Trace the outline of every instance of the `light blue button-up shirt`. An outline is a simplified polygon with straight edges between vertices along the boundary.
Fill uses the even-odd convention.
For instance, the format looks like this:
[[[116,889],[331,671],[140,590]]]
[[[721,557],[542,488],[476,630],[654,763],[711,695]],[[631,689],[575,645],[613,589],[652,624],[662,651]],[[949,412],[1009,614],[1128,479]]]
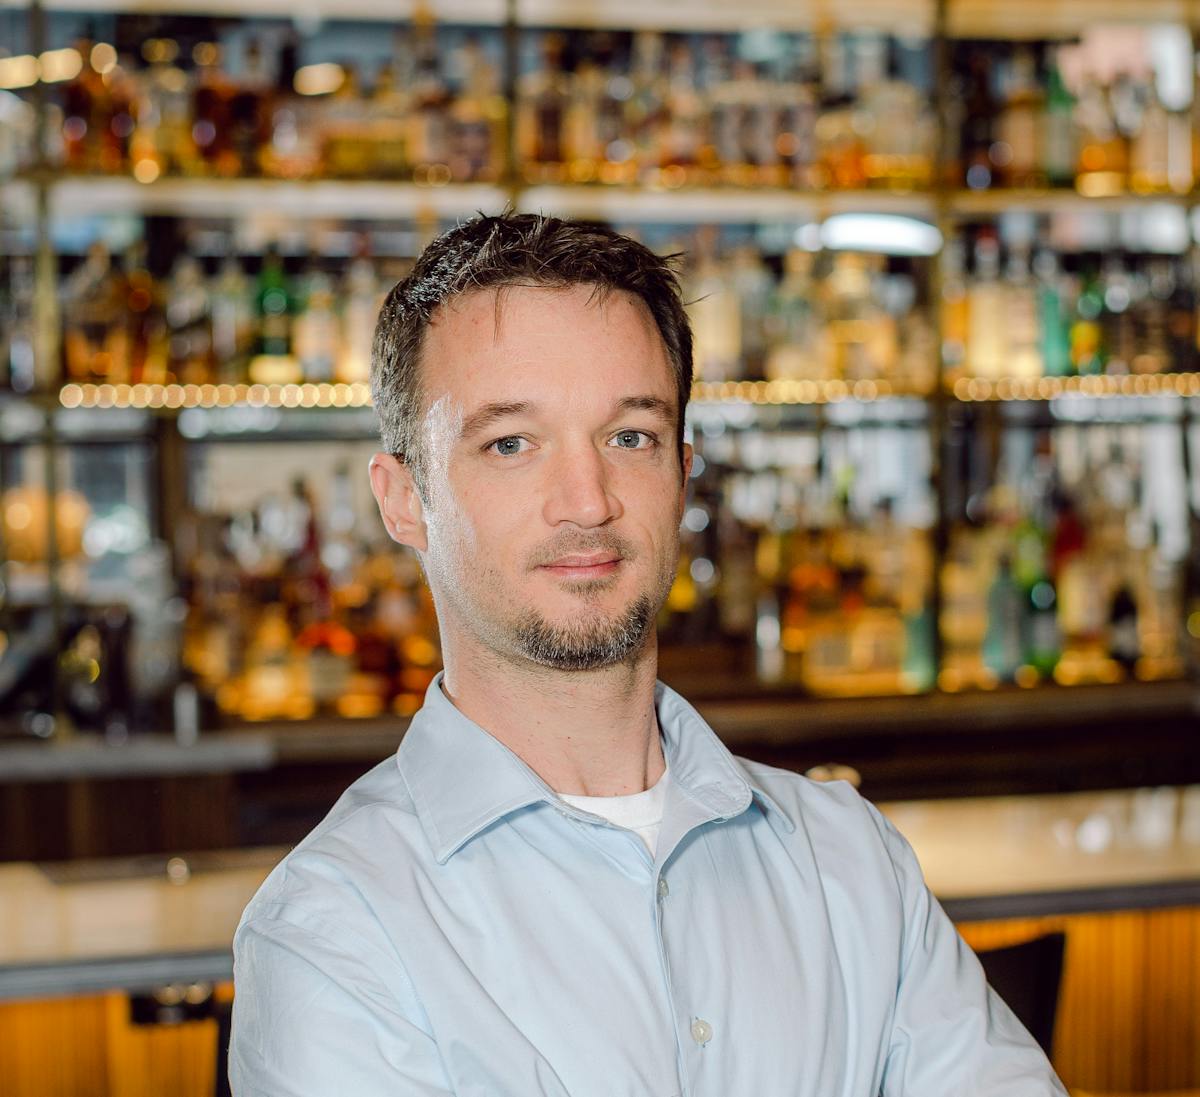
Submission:
[[[1066,1094],[1040,1050],[985,982],[980,967],[926,887],[911,848],[883,817],[844,783],[822,784],[732,756],[690,704],[660,683],[655,701],[671,778],[655,858],[635,834],[566,804],[517,756],[458,711],[442,693],[438,676],[397,752],[350,787],[325,820],[273,872],[244,913],[235,941],[236,995],[230,1065],[234,1093],[248,1097],[445,1097],[929,1097]]]

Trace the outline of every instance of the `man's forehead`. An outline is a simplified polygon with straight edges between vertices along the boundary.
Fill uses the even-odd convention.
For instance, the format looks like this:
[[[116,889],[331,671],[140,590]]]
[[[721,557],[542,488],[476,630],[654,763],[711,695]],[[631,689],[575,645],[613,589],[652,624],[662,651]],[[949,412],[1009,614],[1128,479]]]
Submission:
[[[647,330],[657,336],[658,330],[648,307],[641,297],[630,291],[597,283],[574,283],[566,285],[547,285],[535,283],[502,283],[495,285],[470,288],[449,298],[436,308],[429,318],[429,327],[445,329],[462,323],[477,324],[490,318],[494,341],[501,338],[503,321],[506,315],[516,312],[523,316],[539,314],[552,321],[567,300],[594,308],[607,319],[614,315],[636,317]]]

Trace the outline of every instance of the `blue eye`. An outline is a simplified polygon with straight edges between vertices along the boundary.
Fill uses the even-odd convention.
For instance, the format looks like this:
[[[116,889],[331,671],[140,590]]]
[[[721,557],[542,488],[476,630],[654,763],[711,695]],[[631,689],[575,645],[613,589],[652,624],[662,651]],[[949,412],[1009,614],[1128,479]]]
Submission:
[[[638,449],[650,448],[655,442],[654,437],[646,432],[638,430],[624,430],[616,434],[614,438],[617,448]]]
[[[519,436],[508,436],[492,442],[485,448],[502,456],[515,456],[524,451],[521,447],[527,440]]]

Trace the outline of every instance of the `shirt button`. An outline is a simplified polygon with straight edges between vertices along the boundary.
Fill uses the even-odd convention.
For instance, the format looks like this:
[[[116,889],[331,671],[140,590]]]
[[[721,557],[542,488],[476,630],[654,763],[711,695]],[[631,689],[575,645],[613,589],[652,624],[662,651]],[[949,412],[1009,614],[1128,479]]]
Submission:
[[[698,1044],[703,1045],[707,1043],[712,1037],[713,1032],[712,1027],[709,1023],[697,1017],[691,1024],[691,1034],[693,1038]]]
[[[660,876],[658,882],[657,889],[659,899],[665,899],[669,894],[669,887],[665,877]]]

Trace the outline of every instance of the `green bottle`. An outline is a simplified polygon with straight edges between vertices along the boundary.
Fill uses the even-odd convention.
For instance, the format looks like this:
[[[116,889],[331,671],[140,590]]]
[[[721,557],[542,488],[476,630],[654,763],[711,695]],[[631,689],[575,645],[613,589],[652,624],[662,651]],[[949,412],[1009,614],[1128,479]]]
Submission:
[[[982,652],[983,664],[1003,683],[1011,683],[1025,659],[1023,636],[1025,621],[1025,598],[1013,577],[1011,559],[1005,554],[999,558],[996,575],[989,589],[987,599],[987,625]]]
[[[1052,377],[1069,375],[1072,371],[1070,331],[1063,307],[1061,277],[1056,254],[1051,249],[1045,249],[1039,253],[1034,265],[1038,280],[1038,314],[1041,357],[1045,374]]]

